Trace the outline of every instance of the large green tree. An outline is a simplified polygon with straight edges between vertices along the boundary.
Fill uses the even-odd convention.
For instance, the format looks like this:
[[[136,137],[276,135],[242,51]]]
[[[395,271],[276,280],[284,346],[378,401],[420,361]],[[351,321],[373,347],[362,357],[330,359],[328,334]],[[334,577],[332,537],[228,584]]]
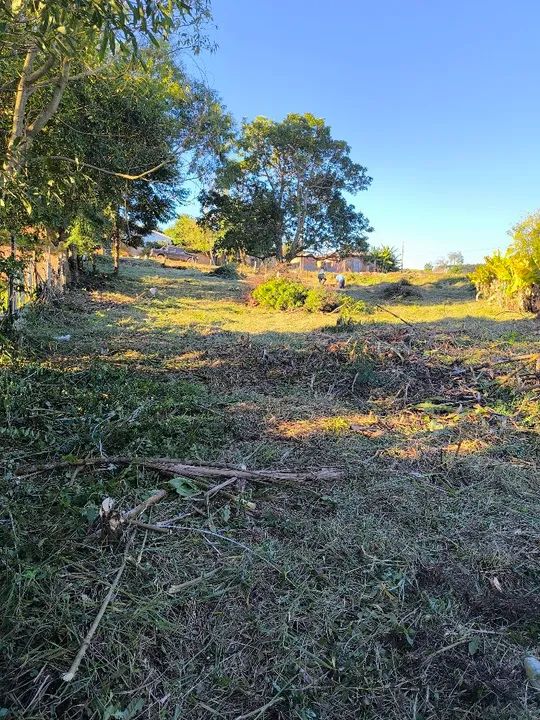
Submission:
[[[369,221],[346,200],[347,195],[353,195],[367,188],[372,181],[364,167],[352,161],[347,143],[333,138],[329,126],[321,119],[308,113],[289,115],[280,123],[261,116],[243,125],[232,156],[222,165],[213,193],[204,195],[205,213],[213,216],[215,223],[220,215],[237,240],[249,246],[251,229],[248,223],[240,222],[237,227],[231,227],[232,210],[237,210],[242,220],[242,209],[251,207],[260,215],[264,207],[267,211],[265,242],[257,245],[268,244],[268,254],[292,258],[301,251],[329,249],[365,250],[367,234],[371,231]]]
[[[27,161],[31,147],[61,108],[63,98],[70,84],[97,74],[118,55],[136,57],[141,44],[168,36],[182,25],[190,30],[180,34],[182,45],[197,46],[200,41],[199,26],[208,14],[207,0],[172,0],[165,2],[150,0],[129,0],[125,2],[111,2],[103,0],[52,0],[45,2],[30,0],[7,0],[0,4],[0,85],[5,101],[2,116],[3,130],[0,157],[2,172],[0,176],[0,200],[4,206],[11,199],[24,203],[30,211],[31,202],[28,196]],[[152,168],[145,167],[132,175],[139,177],[150,173]]]
[[[212,259],[217,238],[217,234],[209,228],[198,223],[196,219],[191,216],[186,214],[182,214],[176,218],[172,225],[166,228],[164,232],[172,239],[173,244],[181,246],[186,249],[195,252],[208,253]]]

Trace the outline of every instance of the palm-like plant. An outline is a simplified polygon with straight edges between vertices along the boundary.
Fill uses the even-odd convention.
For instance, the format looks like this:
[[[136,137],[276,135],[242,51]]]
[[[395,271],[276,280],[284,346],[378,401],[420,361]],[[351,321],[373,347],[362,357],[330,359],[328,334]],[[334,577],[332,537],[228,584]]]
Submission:
[[[388,245],[384,245],[377,248],[371,249],[369,257],[371,262],[375,263],[377,269],[383,272],[390,272],[397,271],[399,267],[398,251],[394,248]]]

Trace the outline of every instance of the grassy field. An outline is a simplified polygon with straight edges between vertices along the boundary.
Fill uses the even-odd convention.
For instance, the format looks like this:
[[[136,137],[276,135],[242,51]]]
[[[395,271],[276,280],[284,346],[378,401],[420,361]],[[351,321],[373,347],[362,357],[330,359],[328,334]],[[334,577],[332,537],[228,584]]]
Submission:
[[[477,302],[466,277],[408,273],[407,298],[395,287],[402,276],[351,276],[347,292],[375,306],[345,332],[337,332],[335,314],[263,311],[247,302],[256,277],[231,280],[193,269],[163,268],[150,261],[124,261],[119,279],[98,276],[54,305],[34,307],[20,323],[18,342],[6,342],[1,366],[2,554],[1,713],[19,718],[285,720],[291,719],[536,720],[540,713],[540,693],[527,684],[522,658],[540,654],[539,401],[538,320]],[[162,473],[139,462],[78,466],[77,459],[174,457],[246,468],[305,471],[334,466],[343,470],[343,480],[259,484],[237,481],[212,496],[206,485],[179,479],[171,486]],[[104,539],[99,532],[99,508],[104,497],[113,497],[121,511],[128,510],[162,487],[171,492],[145,516],[151,527],[174,517],[177,529],[168,533],[131,525],[120,537]],[[120,567],[125,567],[118,586],[72,682],[63,680]],[[65,460],[64,466],[43,471],[31,466]]]

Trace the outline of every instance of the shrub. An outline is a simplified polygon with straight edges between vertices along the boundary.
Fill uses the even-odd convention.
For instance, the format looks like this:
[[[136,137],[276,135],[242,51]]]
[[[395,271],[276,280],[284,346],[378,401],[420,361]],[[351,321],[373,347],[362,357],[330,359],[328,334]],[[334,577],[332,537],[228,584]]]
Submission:
[[[223,277],[229,279],[237,279],[241,276],[235,263],[226,263],[225,265],[219,266],[210,272],[209,274],[214,276]]]
[[[258,305],[272,309],[281,310],[287,310],[300,307],[304,305],[308,292],[308,288],[298,282],[284,278],[274,277],[264,282],[254,289],[252,293],[252,297]]]
[[[339,294],[326,290],[321,287],[310,289],[307,293],[304,305],[304,308],[309,312],[331,312],[336,309],[342,304],[344,296],[340,296]]]
[[[323,312],[328,313],[340,309],[341,314],[364,314],[372,312],[372,308],[362,300],[357,300],[348,295],[334,292],[321,287],[309,288],[299,282],[279,277],[274,277],[263,283],[253,290],[252,297],[255,302],[264,307],[280,310],[287,310],[297,308],[302,308],[309,312]]]
[[[485,258],[485,263],[477,267],[470,277],[478,292],[477,298],[482,295],[503,305],[516,305],[525,311],[540,313],[540,211],[528,217],[512,229],[512,243],[504,255],[497,251],[492,255]]]
[[[421,293],[407,278],[403,278],[395,283],[388,283],[380,292],[381,297],[388,300],[415,298],[421,297]]]

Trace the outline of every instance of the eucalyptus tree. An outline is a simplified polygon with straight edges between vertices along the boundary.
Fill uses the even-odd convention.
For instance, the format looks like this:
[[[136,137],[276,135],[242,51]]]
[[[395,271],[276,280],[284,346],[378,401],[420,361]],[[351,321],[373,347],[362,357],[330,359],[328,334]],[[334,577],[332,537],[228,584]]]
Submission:
[[[0,182],[2,205],[12,198],[24,203],[30,212],[31,204],[27,190],[26,163],[31,146],[58,112],[67,89],[71,83],[96,75],[117,56],[137,56],[140,44],[150,41],[155,43],[180,29],[180,43],[197,49],[201,41],[200,26],[209,16],[208,0],[127,0],[120,2],[105,0],[49,0],[43,3],[32,0],[8,0],[0,4],[0,87],[5,100],[3,118],[6,126],[0,156],[2,171]],[[152,168],[145,168],[138,176],[148,173]]]

